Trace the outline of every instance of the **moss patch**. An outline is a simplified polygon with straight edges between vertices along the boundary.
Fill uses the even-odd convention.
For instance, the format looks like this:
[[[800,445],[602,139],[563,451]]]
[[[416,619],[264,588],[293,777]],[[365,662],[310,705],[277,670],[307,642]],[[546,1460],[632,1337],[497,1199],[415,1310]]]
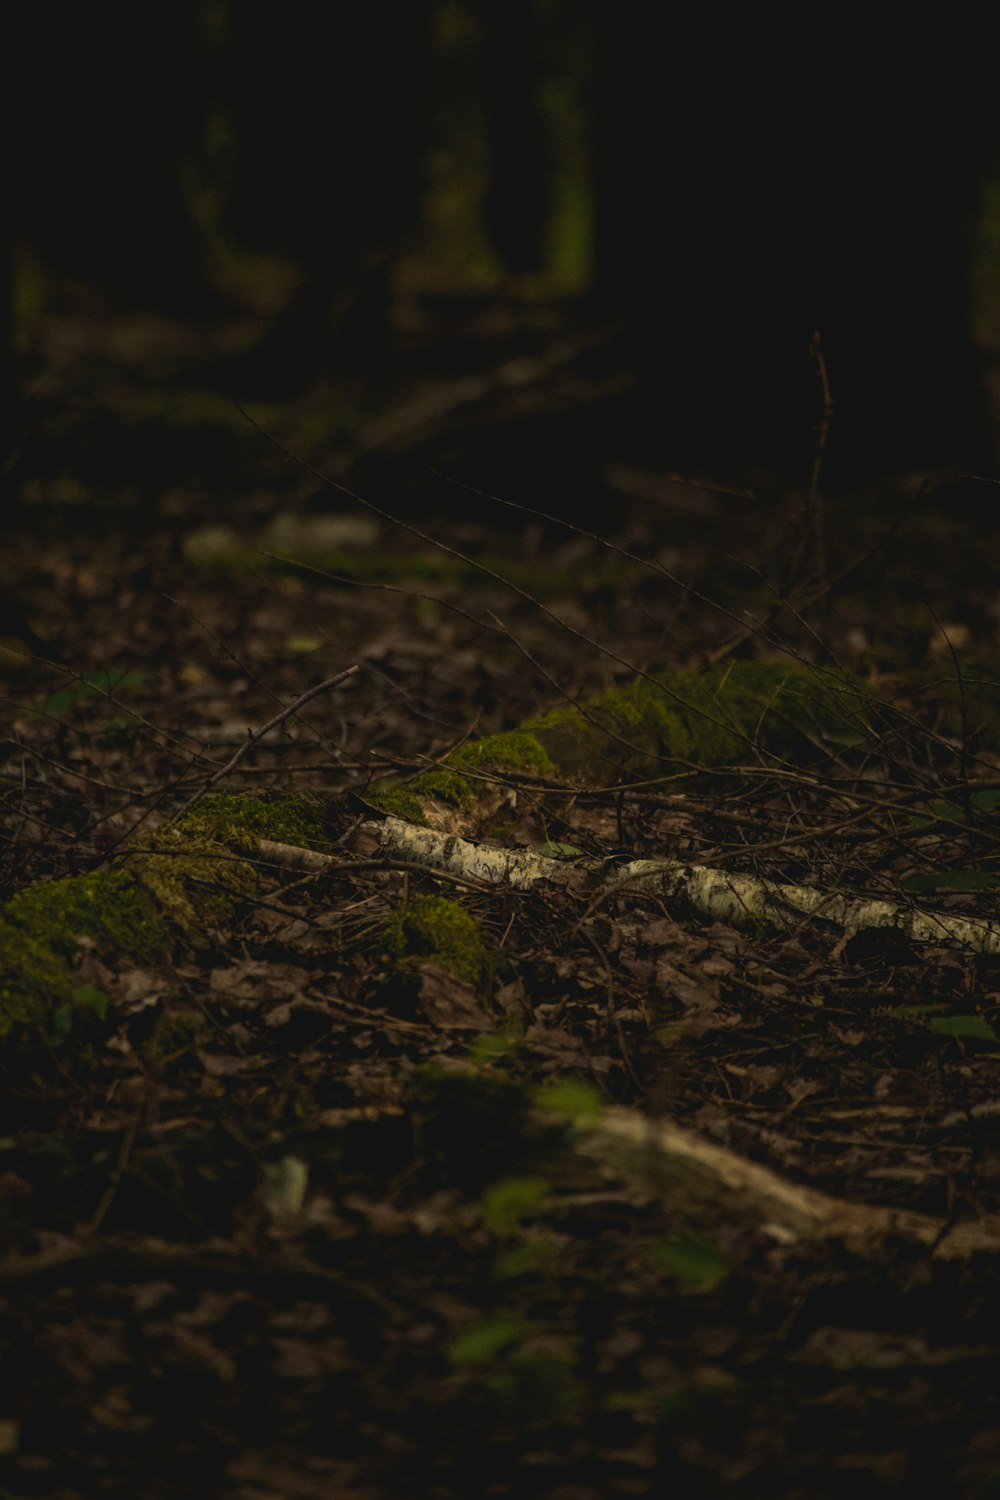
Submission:
[[[173,827],[185,833],[212,838],[231,846],[252,852],[261,838],[321,850],[330,849],[324,813],[326,802],[322,797],[292,796],[267,793],[259,797],[233,794],[216,794],[205,797],[179,818]]]
[[[395,974],[409,980],[422,964],[435,964],[478,991],[488,989],[493,973],[493,957],[482,939],[477,923],[465,909],[447,898],[433,896],[422,898],[392,913],[385,924],[382,940],[392,959]]]
[[[534,771],[541,775],[552,775],[556,769],[547,753],[534,734],[525,729],[502,733],[460,746],[447,759],[447,764],[452,767],[486,772],[499,770]]]
[[[58,1007],[71,1003],[78,983],[75,974],[75,954],[79,938],[89,938],[101,948],[140,965],[157,961],[170,947],[170,930],[152,898],[124,868],[42,883],[18,894],[0,911],[0,1035],[6,1035],[16,1024],[45,1030]]]
[[[798,666],[779,662],[747,662],[702,673],[674,674],[654,681],[640,679],[576,707],[559,708],[524,725],[535,734],[565,777],[596,785],[625,776],[652,774],[672,763],[706,766],[748,762],[763,757],[794,761],[813,756],[826,735],[860,737],[860,694]]]
[[[208,835],[196,824],[168,825],[151,834],[131,860],[134,876],[154,897],[159,907],[189,940],[196,942],[231,919],[238,905],[256,895],[259,880],[253,864],[220,838]]]
[[[109,870],[40,883],[19,893],[0,910],[0,1037],[17,1027],[41,1037],[48,1036],[54,1013],[73,1003],[78,984],[75,961],[79,938],[92,940],[102,952],[148,967],[165,961],[179,933],[196,942],[231,918],[238,906],[258,892],[258,872],[251,858],[261,838],[319,849],[329,848],[321,798],[218,795],[204,798],[174,824],[167,824],[145,836]]]
[[[560,707],[526,722],[521,728],[464,745],[446,757],[440,766],[421,774],[401,788],[385,784],[374,789],[370,800],[384,811],[426,824],[420,798],[431,798],[457,807],[471,808],[483,791],[483,775],[514,770],[590,786],[609,785],[624,777],[653,775],[670,765],[715,766],[764,758],[793,761],[814,757],[826,739],[837,744],[863,737],[862,695],[857,690],[795,664],[780,662],[741,662],[702,673],[673,674],[654,680],[640,679],[577,706]]]
[[[391,783],[378,783],[366,792],[365,799],[369,804],[385,814],[398,817],[427,827],[428,821],[416,796],[409,786],[392,785]]]
[[[278,576],[294,574],[300,567],[321,581],[325,574],[332,584],[344,578],[393,584],[438,586],[474,582],[491,573],[540,599],[568,593],[579,594],[643,584],[649,576],[639,567],[601,548],[561,562],[558,556],[545,567],[532,558],[511,553],[484,551],[466,559],[445,549],[389,542],[387,530],[368,516],[279,516],[254,534],[217,522],[193,531],[182,544],[187,562],[212,576],[243,576],[249,572]]]
[[[427,822],[418,798],[424,796],[458,807],[470,807],[482,792],[485,780],[505,772],[530,773],[552,776],[557,770],[540,741],[528,730],[516,730],[498,734],[461,746],[446,757],[440,766],[421,774],[403,788],[379,783],[368,795],[368,800],[383,811],[421,823]]]

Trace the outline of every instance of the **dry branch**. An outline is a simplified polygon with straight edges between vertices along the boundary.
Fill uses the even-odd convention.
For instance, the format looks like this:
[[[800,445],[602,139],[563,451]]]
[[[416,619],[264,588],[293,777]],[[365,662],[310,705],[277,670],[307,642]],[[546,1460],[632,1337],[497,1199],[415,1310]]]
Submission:
[[[670,1122],[653,1120],[629,1109],[615,1108],[577,1127],[577,1148],[650,1197],[668,1201],[671,1211],[697,1228],[723,1217],[727,1225],[763,1231],[784,1242],[836,1238],[867,1254],[889,1240],[915,1240],[939,1258],[962,1258],[977,1253],[1000,1253],[1000,1218],[990,1217],[952,1223],[911,1211],[872,1206],[834,1198],[815,1189],[791,1183],[764,1166],[749,1161]]]

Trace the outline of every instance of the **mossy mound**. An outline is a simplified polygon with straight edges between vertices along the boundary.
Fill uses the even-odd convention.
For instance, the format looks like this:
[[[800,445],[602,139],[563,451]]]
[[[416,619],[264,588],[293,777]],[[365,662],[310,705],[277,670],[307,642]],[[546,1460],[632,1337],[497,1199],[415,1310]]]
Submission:
[[[536,736],[526,729],[509,731],[461,746],[447,756],[440,766],[423,773],[405,786],[397,786],[387,783],[377,785],[368,794],[368,801],[383,812],[420,823],[427,822],[419,798],[427,797],[459,807],[471,807],[489,783],[506,773],[514,773],[553,777],[557,775],[557,768]]]
[[[270,793],[257,796],[218,793],[203,798],[170,826],[190,837],[203,837],[253,853],[261,839],[321,850],[329,849],[330,845],[325,818],[326,800],[320,796],[303,794],[292,796]]]
[[[862,738],[861,698],[857,690],[793,664],[778,662],[742,662],[700,673],[674,674],[654,680],[641,679],[577,706],[558,709],[527,722],[524,727],[535,736],[564,777],[595,786],[629,776],[652,774],[678,764],[694,767],[814,758],[829,740],[841,745],[845,737]]]
[[[262,839],[322,850],[329,847],[320,800],[301,796],[216,794],[202,799],[174,823],[163,826],[142,840],[133,859],[136,877],[153,892],[160,906],[190,939],[196,939],[230,921],[237,907],[257,894],[258,872],[248,856],[254,856]]]
[[[423,774],[411,790],[456,805],[471,805],[489,782],[504,772],[532,773],[543,776],[554,776],[556,768],[538,739],[529,731],[518,730],[501,733],[460,747],[449,755],[443,765]]]
[[[79,983],[75,973],[75,955],[80,939],[90,939],[100,948],[138,964],[154,963],[170,945],[169,927],[153,899],[127,869],[115,869],[47,882],[24,890],[7,903],[0,914],[0,1037],[19,1025],[43,1031],[59,1007],[72,1004]]]
[[[231,918],[238,906],[257,894],[259,876],[252,859],[261,838],[315,848],[329,847],[320,800],[301,797],[218,795],[204,798],[179,819],[144,836],[109,869],[40,883],[19,893],[0,910],[0,1037],[14,1030],[43,1039],[49,1035],[53,1016],[80,996],[79,1011],[94,1014],[94,1008],[77,986],[76,955],[81,938],[92,941],[101,951],[137,965],[153,966],[166,960],[178,938],[198,942]]]
[[[421,798],[470,809],[482,795],[484,781],[507,772],[526,773],[591,787],[610,785],[623,778],[652,775],[674,766],[715,766],[764,760],[797,762],[823,752],[826,746],[864,738],[864,696],[850,685],[787,662],[740,662],[701,673],[672,674],[655,679],[640,679],[578,705],[558,708],[526,722],[521,728],[462,746],[436,767],[403,786],[381,785],[369,793],[369,800],[383,811],[421,823],[427,822]]]
[[[493,974],[493,956],[481,937],[478,925],[470,914],[455,902],[443,897],[431,896],[421,898],[393,912],[386,921],[381,939],[392,960],[395,976],[406,981],[415,980],[421,965],[431,964],[446,971],[478,991],[489,989]]]
[[[958,676],[954,670],[936,670],[927,674],[926,680],[915,685],[917,699],[936,710],[941,719],[944,732],[957,737],[961,736],[972,750],[995,748],[1000,741],[1000,681],[977,668],[971,666]]]

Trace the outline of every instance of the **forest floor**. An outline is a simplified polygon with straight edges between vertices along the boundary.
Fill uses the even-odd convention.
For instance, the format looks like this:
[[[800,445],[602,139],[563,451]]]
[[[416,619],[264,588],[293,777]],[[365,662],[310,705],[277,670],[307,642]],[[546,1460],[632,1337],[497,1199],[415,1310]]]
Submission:
[[[976,678],[997,678],[1000,538],[981,493],[902,482],[840,499],[828,516],[826,590],[809,586],[809,549],[795,578],[802,502],[789,493],[716,489],[619,462],[617,530],[555,494],[548,522],[425,478],[397,524],[326,487],[232,415],[138,419],[124,334],[94,383],[85,354],[40,406],[1,557],[3,893],[98,867],[176,810],[262,725],[315,684],[357,664],[360,672],[253,744],[224,787],[239,792],[318,791],[328,798],[333,865],[319,873],[276,871],[230,929],[184,944],[154,972],[82,943],[78,982],[103,1015],[55,1015],[45,1045],[3,1040],[0,1448],[5,1496],[269,1499],[541,1493],[558,1500],[650,1495],[670,1480],[684,1496],[1000,1495],[1000,1249],[950,1255],[949,1237],[1000,1212],[1000,956],[802,920],[744,931],[644,896],[464,886],[348,852],[373,777],[416,775],[453,747],[645,673],[791,653],[820,669],[849,672],[885,709],[862,744],[827,745],[809,766],[670,764],[645,781],[563,797],[520,789],[530,836],[596,859],[668,858],[990,917],[1000,876],[1000,725],[970,709],[958,733],[941,715]],[[849,1204],[917,1211],[941,1223],[935,1242],[802,1235],[621,1175],[570,1150],[563,1117],[611,1106],[638,1111]],[[475,917],[492,959],[478,982],[417,960],[402,983],[385,925],[406,904],[444,893]],[[309,441],[289,416],[281,441]]]

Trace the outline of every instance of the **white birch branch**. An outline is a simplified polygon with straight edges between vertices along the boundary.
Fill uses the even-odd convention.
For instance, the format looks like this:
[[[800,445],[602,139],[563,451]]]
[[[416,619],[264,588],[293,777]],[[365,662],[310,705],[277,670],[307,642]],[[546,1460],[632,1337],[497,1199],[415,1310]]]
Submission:
[[[1000,953],[1000,923],[984,919],[923,911],[896,902],[843,896],[811,887],[783,883],[670,860],[641,860],[611,867],[604,861],[563,862],[520,849],[493,848],[389,816],[384,822],[363,824],[360,833],[368,843],[390,855],[473,880],[525,889],[541,881],[624,895],[632,891],[656,895],[671,901],[683,900],[703,917],[745,927],[764,922],[786,927],[796,916],[822,919],[840,927],[847,936],[868,929],[893,929],[916,942],[953,943],[983,953]]]

